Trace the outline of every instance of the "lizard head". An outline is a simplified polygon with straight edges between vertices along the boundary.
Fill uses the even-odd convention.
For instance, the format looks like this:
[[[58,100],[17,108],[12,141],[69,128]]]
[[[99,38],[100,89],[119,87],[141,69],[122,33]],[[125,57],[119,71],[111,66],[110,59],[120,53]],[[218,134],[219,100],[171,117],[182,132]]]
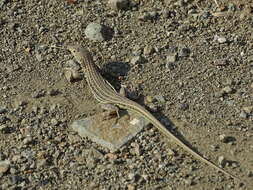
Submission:
[[[81,46],[82,45],[68,45],[67,48],[72,54],[79,63],[82,63],[83,59],[85,58],[88,53],[89,55],[89,51]]]

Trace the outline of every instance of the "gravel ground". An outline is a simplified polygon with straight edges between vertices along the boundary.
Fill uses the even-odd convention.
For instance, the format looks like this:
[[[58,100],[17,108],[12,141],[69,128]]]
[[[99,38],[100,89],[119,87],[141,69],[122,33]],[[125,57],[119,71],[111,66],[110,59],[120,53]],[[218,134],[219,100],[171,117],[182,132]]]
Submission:
[[[131,0],[131,4],[123,4],[124,10],[117,10],[123,7],[115,7],[106,0],[0,0],[0,128],[0,189],[70,189],[107,190],[122,189],[126,190],[145,189],[184,189],[227,190],[250,189],[253,177],[253,104],[252,100],[253,96],[253,4],[246,0],[225,0],[221,2],[212,0]],[[89,140],[80,137],[68,127],[73,121],[96,113],[97,102],[92,97],[79,66],[67,50],[54,48],[69,43],[78,43],[90,49],[97,64],[109,72],[110,82],[118,88],[118,83],[133,86],[145,99],[153,99],[152,104],[147,105],[161,122],[168,126],[174,122],[173,131],[190,144],[199,152],[228,171],[244,180],[248,185],[238,183],[196,160],[153,127],[148,127],[134,138],[130,143],[116,152],[112,153]],[[90,34],[88,28],[91,23],[95,33]]]

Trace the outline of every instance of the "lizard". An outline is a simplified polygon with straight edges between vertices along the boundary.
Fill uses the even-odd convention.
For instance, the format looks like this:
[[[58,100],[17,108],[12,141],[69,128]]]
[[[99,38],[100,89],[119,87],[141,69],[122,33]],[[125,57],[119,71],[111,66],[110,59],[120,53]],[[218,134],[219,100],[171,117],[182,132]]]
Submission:
[[[149,121],[151,123],[161,132],[167,137],[172,139],[179,146],[199,160],[203,162],[226,175],[236,180],[241,181],[238,177],[226,171],[212,162],[202,156],[198,153],[193,150],[182,141],[178,138],[172,133],[158,120],[148,111],[142,106],[134,101],[132,101],[116,91],[112,85],[102,76],[98,66],[93,61],[91,53],[85,48],[80,45],[68,45],[67,48],[78,62],[84,67],[85,77],[87,81],[89,87],[93,95],[98,102],[104,104],[111,104],[123,109],[129,110],[139,114]]]

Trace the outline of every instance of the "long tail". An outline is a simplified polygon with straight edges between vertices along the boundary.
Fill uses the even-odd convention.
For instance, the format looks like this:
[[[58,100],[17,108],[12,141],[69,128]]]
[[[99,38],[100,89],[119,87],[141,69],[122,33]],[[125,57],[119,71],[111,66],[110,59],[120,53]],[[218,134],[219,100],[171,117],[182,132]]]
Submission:
[[[132,105],[133,107],[134,105],[133,109],[137,109],[139,113],[143,115],[156,127],[167,137],[172,139],[180,146],[191,154],[196,158],[210,166],[228,176],[240,182],[242,182],[242,180],[234,175],[224,170],[216,165],[212,162],[208,160],[193,150],[179,139],[173,134],[168,130],[166,129],[164,125],[163,125],[149,112],[138,104],[134,102]],[[129,103],[128,105],[130,105]]]

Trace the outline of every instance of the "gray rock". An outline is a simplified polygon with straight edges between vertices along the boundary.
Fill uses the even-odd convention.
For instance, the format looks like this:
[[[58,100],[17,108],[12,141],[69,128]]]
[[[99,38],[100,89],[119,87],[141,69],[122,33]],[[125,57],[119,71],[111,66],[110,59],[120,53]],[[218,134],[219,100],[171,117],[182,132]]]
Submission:
[[[131,119],[129,122],[129,117],[126,113],[116,121],[117,118],[105,119],[99,114],[80,120],[75,121],[71,124],[71,128],[78,133],[81,137],[87,137],[104,147],[108,148],[112,151],[115,151],[125,144],[144,128],[149,122],[143,118],[135,114],[130,114]]]
[[[85,32],[85,34],[87,38],[94,41],[98,41],[100,42],[105,40],[105,35],[104,30],[105,32],[105,27],[102,25],[95,23],[91,23],[86,27]]]

